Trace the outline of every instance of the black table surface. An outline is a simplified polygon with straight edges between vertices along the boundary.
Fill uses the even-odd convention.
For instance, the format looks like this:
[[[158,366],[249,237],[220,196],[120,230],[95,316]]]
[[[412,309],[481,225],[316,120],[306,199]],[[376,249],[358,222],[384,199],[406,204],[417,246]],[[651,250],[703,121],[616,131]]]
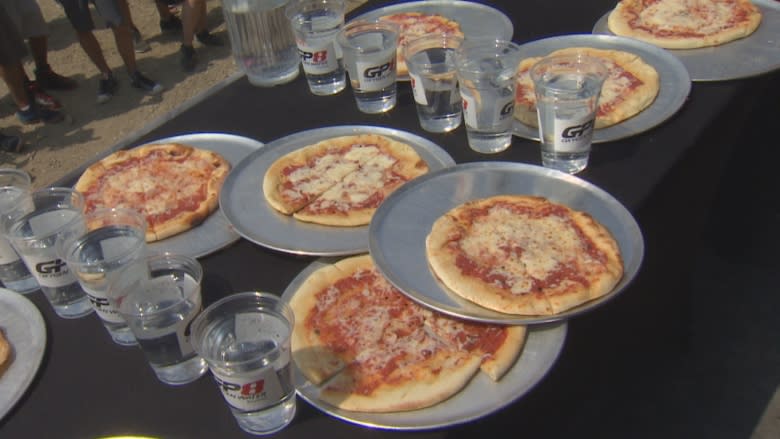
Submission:
[[[578,175],[611,193],[633,213],[641,225],[647,247],[643,267],[633,284],[613,301],[571,321],[562,354],[547,376],[531,391],[511,405],[477,421],[436,430],[402,433],[356,426],[331,417],[299,399],[297,418],[277,437],[385,437],[405,435],[416,437],[463,437],[510,434],[555,437],[564,435],[632,437],[676,432],[674,416],[666,409],[669,398],[689,398],[693,406],[701,396],[661,392],[680,357],[690,354],[691,302],[689,291],[691,256],[687,253],[696,246],[718,184],[741,136],[750,128],[750,108],[778,101],[777,74],[725,82],[695,83],[685,104],[675,116],[656,128],[626,139],[595,145],[588,168]],[[58,319],[39,291],[29,296],[40,309],[47,324],[48,345],[36,379],[14,409],[0,423],[0,437],[60,437],[89,438],[132,434],[163,438],[250,437],[237,426],[210,375],[180,388],[158,382],[139,349],[115,346],[95,316],[74,320]],[[500,161],[540,164],[538,142],[515,138],[510,150],[494,155],[480,155],[468,149],[464,127],[447,134],[431,134],[419,129],[409,84],[400,84],[397,108],[382,116],[358,113],[350,90],[328,98],[310,95],[302,75],[292,83],[271,88],[255,88],[243,77],[220,88],[127,145],[132,146],[169,136],[201,132],[232,133],[267,142],[303,130],[336,125],[375,125],[405,130],[426,137],[444,148],[457,162]],[[283,254],[242,240],[201,260],[205,270],[203,290],[205,305],[234,292],[258,290],[279,294],[313,258]],[[506,0],[489,4],[506,13],[514,22],[514,41],[522,43],[549,36],[589,32],[596,21],[613,6],[613,1],[529,0],[521,2]],[[372,1],[353,12],[352,16],[386,3]]]

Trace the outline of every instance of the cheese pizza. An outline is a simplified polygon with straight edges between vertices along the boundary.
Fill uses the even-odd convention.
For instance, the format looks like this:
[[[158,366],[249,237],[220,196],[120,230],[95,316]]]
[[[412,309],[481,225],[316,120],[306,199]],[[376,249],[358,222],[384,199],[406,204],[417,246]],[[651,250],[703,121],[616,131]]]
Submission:
[[[455,294],[486,308],[509,314],[524,315],[554,315],[603,296],[610,292],[622,277],[623,265],[618,245],[608,230],[587,214],[539,197],[519,195],[501,195],[471,201],[454,208],[435,221],[426,240],[426,255],[433,273]]]
[[[12,358],[12,350],[10,344],[4,335],[2,329],[0,329],[0,376],[8,368],[11,362]]]
[[[161,240],[185,231],[199,224],[218,208],[219,192],[230,169],[230,163],[219,154],[211,151],[177,143],[143,145],[133,149],[119,151],[108,156],[87,168],[73,187],[84,195],[86,213],[98,208],[126,208],[136,210],[145,216],[147,224],[146,241],[150,242]]]
[[[349,258],[321,268],[311,274],[291,298],[290,305],[296,316],[292,339],[293,359],[309,381],[320,387],[319,397],[324,401],[341,409],[364,412],[388,412],[420,409],[440,402],[459,392],[480,370],[497,382],[513,366],[523,347],[526,333],[524,326],[502,326],[467,322],[429,310],[410,300],[396,289],[378,272],[368,254]]]
[[[397,76],[408,76],[408,68],[402,53],[403,47],[407,42],[419,37],[439,33],[444,33],[453,34],[463,37],[464,35],[457,22],[441,15],[416,12],[406,12],[382,16],[378,20],[396,23],[400,28],[400,32],[396,60]]]
[[[652,104],[660,90],[659,74],[653,67],[636,54],[624,51],[599,49],[584,47],[575,47],[554,51],[546,56],[581,54],[599,59],[608,70],[608,76],[603,84],[599,98],[595,128],[605,128],[619,123],[636,115]],[[538,126],[535,89],[530,73],[531,67],[544,57],[531,57],[522,60],[518,70],[514,116],[528,126]]]
[[[690,49],[720,45],[748,36],[757,29],[761,21],[761,11],[748,0],[621,0],[609,15],[607,22],[609,30],[617,35],[635,38],[668,49]]]
[[[356,226],[368,224],[376,209],[388,195],[406,182],[429,171],[427,164],[411,146],[384,136],[369,134],[332,138],[298,149],[279,158],[271,165],[264,175],[263,192],[268,204],[280,212],[302,221],[334,226]]]

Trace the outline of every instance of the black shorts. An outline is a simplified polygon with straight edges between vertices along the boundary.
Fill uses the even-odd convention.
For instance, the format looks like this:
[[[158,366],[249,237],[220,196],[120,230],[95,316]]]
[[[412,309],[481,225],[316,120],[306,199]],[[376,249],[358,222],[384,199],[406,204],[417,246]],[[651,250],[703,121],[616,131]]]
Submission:
[[[100,16],[109,27],[115,27],[123,24],[123,18],[116,0],[56,0],[62,5],[67,16],[72,25],[77,31],[84,32],[92,31],[96,28],[90,12],[89,3],[92,3]]]

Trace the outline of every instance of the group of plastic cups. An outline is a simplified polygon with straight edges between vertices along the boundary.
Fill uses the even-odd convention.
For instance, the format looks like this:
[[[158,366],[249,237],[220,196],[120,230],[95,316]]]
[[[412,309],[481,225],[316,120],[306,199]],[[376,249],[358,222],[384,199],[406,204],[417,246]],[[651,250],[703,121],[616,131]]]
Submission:
[[[282,428],[292,420],[295,412],[295,393],[290,366],[290,337],[294,318],[288,306],[273,294],[251,292],[229,295],[203,310],[201,292],[203,269],[195,258],[167,253],[153,254],[146,249],[146,218],[134,210],[114,208],[98,209],[84,213],[84,196],[70,188],[53,187],[32,191],[29,174],[15,169],[0,169],[0,280],[7,289],[23,294],[41,290],[58,316],[73,319],[96,313],[115,343],[125,346],[139,345],[157,378],[166,384],[181,385],[197,380],[210,369],[241,428],[254,434],[267,434]]]
[[[478,153],[497,153],[506,150],[511,144],[513,130],[516,78],[520,61],[524,56],[520,46],[510,41],[474,38],[466,39],[451,33],[434,33],[404,42],[401,52],[406,63],[421,128],[429,132],[442,133],[456,129],[464,118],[469,146]],[[367,113],[382,113],[394,108],[396,101],[396,52],[399,39],[399,26],[389,22],[356,20],[344,25],[344,4],[342,0],[292,0],[286,7],[286,14],[292,26],[304,70],[311,92],[317,95],[337,94],[345,88],[347,71],[359,111]],[[583,55],[573,56],[548,57],[531,71],[536,91],[543,165],[570,173],[579,172],[587,166],[599,93],[607,72],[598,60]]]

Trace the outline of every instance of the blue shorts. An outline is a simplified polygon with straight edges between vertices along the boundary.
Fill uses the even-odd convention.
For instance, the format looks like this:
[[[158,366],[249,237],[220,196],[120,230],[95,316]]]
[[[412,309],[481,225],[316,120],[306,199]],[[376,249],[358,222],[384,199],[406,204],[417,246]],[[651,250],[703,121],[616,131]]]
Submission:
[[[123,18],[118,5],[117,0],[57,0],[62,6],[69,20],[74,28],[80,32],[89,32],[96,28],[90,12],[89,3],[94,5],[98,13],[108,26],[112,28],[123,24]]]

